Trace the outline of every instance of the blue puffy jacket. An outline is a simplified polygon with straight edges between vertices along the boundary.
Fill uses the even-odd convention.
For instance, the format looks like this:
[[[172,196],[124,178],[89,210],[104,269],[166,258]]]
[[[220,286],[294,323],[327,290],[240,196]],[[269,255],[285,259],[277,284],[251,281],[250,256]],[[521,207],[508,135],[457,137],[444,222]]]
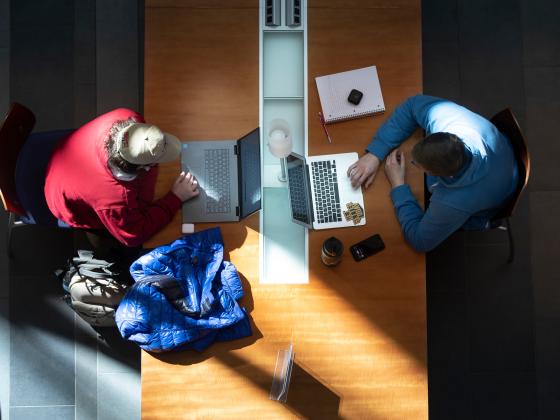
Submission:
[[[219,228],[215,228],[182,237],[169,245],[158,247],[131,264],[130,271],[136,283],[132,286],[120,304],[116,313],[116,323],[123,337],[138,344],[143,349],[156,352],[190,348],[201,351],[215,341],[224,341],[250,336],[252,332],[248,317],[237,301],[243,296],[242,286],[234,264],[223,260],[223,244]]]

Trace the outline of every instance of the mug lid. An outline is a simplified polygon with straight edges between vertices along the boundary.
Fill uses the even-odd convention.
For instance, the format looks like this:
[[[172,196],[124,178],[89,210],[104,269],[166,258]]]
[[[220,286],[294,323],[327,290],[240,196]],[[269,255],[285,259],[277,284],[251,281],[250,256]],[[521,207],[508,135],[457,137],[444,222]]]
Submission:
[[[329,237],[331,238],[326,239],[323,245],[323,249],[325,252],[335,256],[341,255],[343,250],[343,246],[342,242],[338,239],[334,237]]]

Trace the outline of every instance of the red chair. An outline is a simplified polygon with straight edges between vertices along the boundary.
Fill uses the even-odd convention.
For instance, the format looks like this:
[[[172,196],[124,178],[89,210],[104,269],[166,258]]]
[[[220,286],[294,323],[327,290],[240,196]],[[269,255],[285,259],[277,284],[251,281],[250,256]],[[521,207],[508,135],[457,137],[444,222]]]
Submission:
[[[31,132],[35,124],[36,120],[34,115],[29,109],[19,104],[13,103],[0,129],[0,145],[3,151],[0,155],[0,194],[4,208],[7,211],[12,215],[25,216],[25,212],[16,193],[15,171],[18,156],[24,144]]]
[[[0,156],[0,194],[4,208],[9,214],[9,222],[7,239],[9,256],[11,253],[11,234],[14,227],[26,224],[35,224],[51,226],[66,227],[63,223],[59,222],[49,210],[43,193],[46,169],[51,155],[54,148],[59,141],[74,130],[61,130],[31,134],[36,121],[34,113],[19,103],[13,103],[0,129],[0,146],[4,152]]]

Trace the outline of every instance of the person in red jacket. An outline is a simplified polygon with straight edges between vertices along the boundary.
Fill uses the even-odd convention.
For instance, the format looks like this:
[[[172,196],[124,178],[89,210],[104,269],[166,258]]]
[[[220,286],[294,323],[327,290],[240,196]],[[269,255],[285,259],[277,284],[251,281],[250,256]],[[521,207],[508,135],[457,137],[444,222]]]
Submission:
[[[121,108],[102,115],[73,132],[57,145],[49,162],[44,189],[47,204],[54,216],[73,227],[102,232],[106,230],[121,243],[128,247],[139,246],[168,224],[183,202],[199,194],[197,182],[190,173],[179,175],[168,193],[155,201],[154,194],[159,163],[170,162],[180,157],[181,143],[176,137],[162,131],[154,125],[146,124],[142,116],[133,111]]]

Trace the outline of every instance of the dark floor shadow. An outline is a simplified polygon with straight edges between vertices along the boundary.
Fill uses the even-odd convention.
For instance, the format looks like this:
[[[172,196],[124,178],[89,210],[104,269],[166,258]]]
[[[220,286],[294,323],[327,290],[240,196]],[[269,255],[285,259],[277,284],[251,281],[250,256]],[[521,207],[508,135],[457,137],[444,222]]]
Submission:
[[[286,405],[292,409],[299,416],[311,419],[336,419],[341,418],[339,413],[341,398],[337,393],[321,381],[309,368],[302,364],[294,361],[292,370],[291,381]]]
[[[294,361],[287,401],[286,403],[278,402],[278,404],[283,404],[299,418],[320,419],[339,419],[339,410],[341,398],[338,394],[325,384],[306,367]],[[212,347],[203,353],[185,355],[185,353],[151,354],[155,357],[167,363],[186,365],[197,363],[211,357],[217,360],[248,379],[254,384],[261,388],[264,393],[269,394],[271,389],[273,378],[270,374],[231,351],[244,345],[237,346],[233,343],[220,343]]]
[[[297,418],[322,419],[335,419],[339,418],[339,410],[341,399],[339,395],[316,377],[309,369],[294,360],[292,371],[291,380],[286,403],[278,402],[278,404],[284,404]],[[233,353],[228,353],[218,358],[220,362],[244,376],[262,389],[264,393],[269,394],[272,385],[273,377],[269,374],[258,367],[250,364],[245,360]]]

